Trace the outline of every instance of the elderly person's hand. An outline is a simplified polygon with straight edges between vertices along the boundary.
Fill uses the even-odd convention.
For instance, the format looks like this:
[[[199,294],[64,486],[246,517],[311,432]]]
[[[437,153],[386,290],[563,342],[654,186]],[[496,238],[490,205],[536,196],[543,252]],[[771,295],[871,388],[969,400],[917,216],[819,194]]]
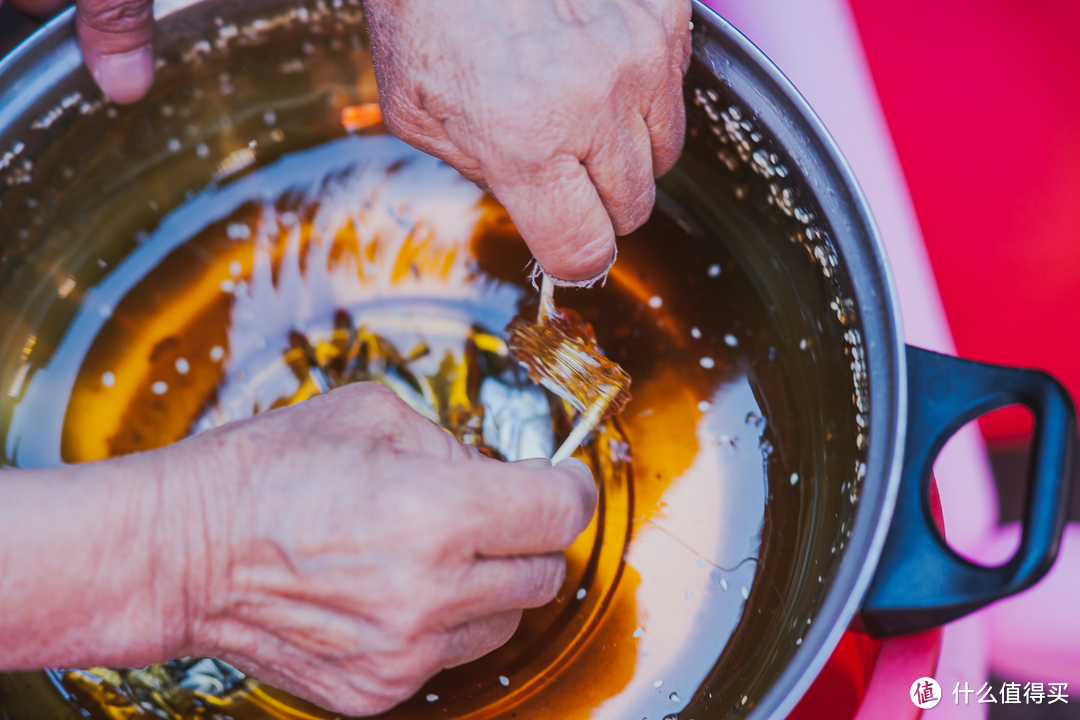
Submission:
[[[586,281],[605,272],[615,256],[615,236],[629,233],[646,221],[655,200],[654,180],[672,167],[682,149],[685,127],[681,82],[690,58],[690,0],[365,0],[384,118],[395,136],[442,159],[495,196],[505,207],[543,269],[564,284]],[[152,0],[77,0],[77,33],[87,66],[106,94],[119,103],[133,102],[146,93],[153,79]],[[26,11],[44,13],[64,4],[65,0],[8,0]]]
[[[397,137],[443,160],[494,195],[504,205],[542,268],[559,281],[582,282],[606,272],[614,258],[616,237],[638,228],[649,216],[655,199],[655,179],[672,168],[681,151],[685,129],[681,79],[690,61],[690,0],[459,0],[453,3],[410,0],[366,0],[380,99],[386,123]]]
[[[378,713],[407,698],[438,670],[473,660],[505,642],[516,629],[522,610],[553,599],[565,576],[564,550],[590,522],[597,492],[588,468],[576,459],[545,467],[546,460],[506,464],[480,455],[416,413],[382,386],[362,383],[220,428],[156,451],[56,470],[0,471],[0,522],[6,540],[0,547],[0,670],[56,666],[135,666],[183,655],[217,656],[264,681],[341,713],[363,715]]]

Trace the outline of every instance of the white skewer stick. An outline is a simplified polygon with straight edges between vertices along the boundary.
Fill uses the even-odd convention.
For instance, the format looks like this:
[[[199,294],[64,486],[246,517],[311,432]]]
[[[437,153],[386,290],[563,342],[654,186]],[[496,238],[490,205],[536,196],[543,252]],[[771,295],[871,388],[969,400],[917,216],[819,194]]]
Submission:
[[[539,325],[545,324],[550,310],[553,306],[553,300],[554,284],[550,278],[546,273],[542,273],[542,278],[537,321]]]
[[[605,402],[598,402],[586,410],[580,417],[578,422],[562,445],[550,459],[553,465],[569,458],[578,448],[587,436],[599,423],[606,408]],[[541,325],[545,323],[553,305],[554,283],[545,272],[542,276],[537,322]]]
[[[560,462],[570,457],[578,448],[587,436],[599,423],[605,410],[605,405],[602,401],[591,406],[583,413],[578,422],[562,445],[551,458],[552,465],[556,465]]]

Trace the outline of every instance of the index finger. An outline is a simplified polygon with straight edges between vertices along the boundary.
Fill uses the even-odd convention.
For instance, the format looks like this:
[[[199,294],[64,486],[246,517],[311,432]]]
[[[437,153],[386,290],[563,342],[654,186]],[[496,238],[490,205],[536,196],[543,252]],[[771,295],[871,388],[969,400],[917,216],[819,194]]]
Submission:
[[[500,157],[497,162],[480,164],[493,193],[506,209],[532,253],[544,271],[563,284],[594,280],[608,270],[614,259],[616,244],[614,226],[595,185],[586,168],[576,156],[563,153],[543,163],[521,163]]]
[[[460,527],[462,544],[471,545],[475,556],[502,557],[555,552],[569,547],[592,519],[597,501],[598,491],[588,466],[576,458],[566,460],[553,467],[543,468],[482,458],[477,461],[455,465],[463,474],[464,501],[467,509]]]

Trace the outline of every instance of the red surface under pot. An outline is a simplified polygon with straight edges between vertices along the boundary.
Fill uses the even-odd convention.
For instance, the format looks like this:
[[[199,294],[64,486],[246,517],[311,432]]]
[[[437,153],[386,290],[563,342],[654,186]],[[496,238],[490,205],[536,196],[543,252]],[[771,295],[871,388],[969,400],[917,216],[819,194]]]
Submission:
[[[881,640],[853,631],[847,631],[824,667],[798,705],[788,716],[788,720],[916,720],[923,712],[910,700],[909,691],[917,678],[934,676],[940,654],[943,630],[939,628],[918,634]],[[937,528],[944,536],[944,523],[936,481],[931,478],[931,508]]]

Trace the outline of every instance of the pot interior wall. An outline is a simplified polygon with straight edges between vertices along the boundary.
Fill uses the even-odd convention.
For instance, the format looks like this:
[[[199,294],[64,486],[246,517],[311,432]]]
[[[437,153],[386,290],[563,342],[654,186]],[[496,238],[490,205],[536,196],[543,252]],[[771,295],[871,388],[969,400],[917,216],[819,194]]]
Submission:
[[[644,231],[623,241],[622,261],[646,283],[686,280],[687,290],[669,287],[670,321],[677,335],[699,327],[714,328],[737,345],[729,370],[745,378],[766,424],[756,443],[766,483],[759,554],[744,611],[730,638],[717,637],[715,665],[707,678],[676,706],[684,717],[734,718],[777,704],[768,694],[797,655],[816,652],[833,628],[815,626],[852,536],[867,467],[869,399],[861,321],[851,280],[817,197],[769,124],[714,71],[699,51],[686,80],[688,127],[686,151],[677,168],[659,182],[658,214]],[[8,464],[19,465],[12,430],[13,416],[29,382],[59,349],[92,290],[151,237],[163,218],[211,184],[225,187],[293,153],[343,139],[342,109],[376,101],[360,7],[356,4],[260,7],[258,16],[236,3],[176,10],[162,19],[158,76],[151,98],[128,108],[105,103],[77,62],[0,133],[1,180],[0,315],[0,423]],[[0,710],[64,717],[71,706],[57,701],[61,688],[39,673],[0,677]],[[730,289],[723,302],[695,302],[694,289],[715,262]],[[646,243],[664,233],[685,235],[698,254],[676,263],[665,260],[663,248]],[[618,345],[614,329],[592,318],[605,347]],[[677,270],[647,278],[647,269],[667,264]],[[564,302],[587,309],[589,302],[576,295]],[[70,60],[71,42],[56,51]],[[384,132],[376,125],[359,134]]]

